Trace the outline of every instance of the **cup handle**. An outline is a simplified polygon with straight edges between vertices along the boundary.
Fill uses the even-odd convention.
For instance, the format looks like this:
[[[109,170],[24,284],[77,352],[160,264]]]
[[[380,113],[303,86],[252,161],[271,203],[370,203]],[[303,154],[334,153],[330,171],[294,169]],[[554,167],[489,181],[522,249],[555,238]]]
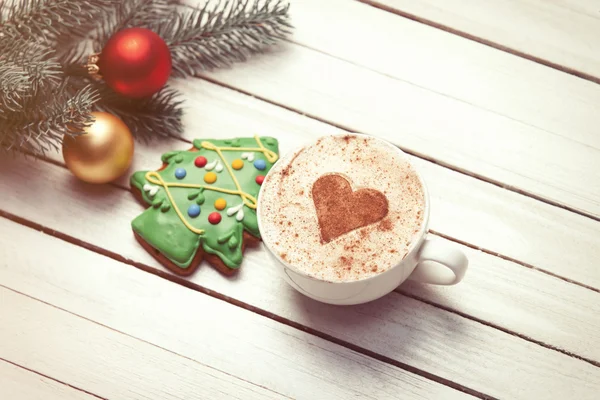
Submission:
[[[466,272],[468,265],[468,260],[465,254],[460,250],[453,246],[443,242],[426,239],[419,250],[417,266],[408,279],[423,283],[442,285],[453,285],[459,283],[463,278]]]

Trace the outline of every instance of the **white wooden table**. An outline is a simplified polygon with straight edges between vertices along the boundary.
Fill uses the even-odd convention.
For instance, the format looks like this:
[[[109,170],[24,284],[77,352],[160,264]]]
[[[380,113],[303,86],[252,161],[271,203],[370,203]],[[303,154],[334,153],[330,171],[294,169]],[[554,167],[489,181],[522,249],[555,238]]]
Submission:
[[[129,222],[143,210],[128,189],[128,176],[111,185],[93,186],[80,183],[64,168],[60,154],[48,161],[3,157],[0,168],[0,399],[214,399],[229,398],[368,399],[462,398],[549,399],[599,399],[600,390],[600,6],[596,0],[383,0],[364,3],[346,0],[306,0],[292,2],[294,38],[271,53],[197,79],[172,82],[186,97],[185,135],[180,139],[137,146],[132,171],[157,167],[161,152],[187,148],[194,137],[277,136],[283,153],[320,135],[351,131],[387,138],[409,153],[427,181],[432,198],[431,234],[462,247],[472,262],[465,280],[456,287],[436,287],[407,283],[380,300],[362,306],[336,307],[313,302],[292,290],[275,273],[262,248],[248,251],[238,277],[228,279],[206,264],[186,280],[167,272],[134,239]]]

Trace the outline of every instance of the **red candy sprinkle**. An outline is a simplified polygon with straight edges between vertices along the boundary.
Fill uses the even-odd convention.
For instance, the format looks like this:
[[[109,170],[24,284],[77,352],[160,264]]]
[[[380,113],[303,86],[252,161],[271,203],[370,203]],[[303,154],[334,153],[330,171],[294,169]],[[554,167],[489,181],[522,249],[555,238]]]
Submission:
[[[258,176],[257,176],[255,180],[257,184],[262,185],[262,184],[264,181],[265,177],[261,175],[260,175]]]
[[[221,215],[217,212],[211,212],[208,217],[208,221],[212,224],[218,224],[221,220]]]
[[[201,156],[200,156],[195,159],[194,163],[196,167],[200,168],[204,167],[207,163],[207,159],[205,157]]]

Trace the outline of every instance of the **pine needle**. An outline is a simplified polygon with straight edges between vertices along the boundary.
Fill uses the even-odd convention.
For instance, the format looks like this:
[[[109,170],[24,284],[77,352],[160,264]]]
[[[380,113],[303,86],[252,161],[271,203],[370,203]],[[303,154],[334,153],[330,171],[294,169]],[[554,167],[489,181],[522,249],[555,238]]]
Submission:
[[[0,149],[7,151],[16,150],[26,151],[34,155],[40,155],[51,149],[58,150],[64,135],[77,135],[82,133],[84,128],[91,123],[91,112],[92,106],[98,99],[98,93],[91,86],[87,86],[72,95],[69,90],[69,80],[67,79],[47,93],[55,100],[47,103],[43,97],[29,97],[23,111],[18,113],[6,113],[0,114]]]
[[[92,121],[91,112],[95,110],[109,112],[121,118],[136,137],[145,140],[158,137],[179,136],[182,131],[182,102],[176,90],[166,87],[147,99],[131,99],[114,92],[102,81],[92,80],[84,66],[91,52],[100,52],[111,36],[121,29],[132,27],[148,28],[159,34],[169,46],[173,62],[173,77],[189,77],[209,69],[229,66],[262,52],[284,38],[292,29],[289,19],[289,6],[281,0],[209,0],[201,7],[186,6],[175,0],[0,0],[0,151],[23,151],[35,155],[58,149],[65,135],[79,135]]]
[[[288,15],[289,5],[278,0],[274,1],[254,2],[234,0],[215,4],[207,3],[205,7],[173,12],[169,17],[149,26],[168,42],[173,60],[174,76],[179,77],[195,76],[202,71],[230,66],[236,62],[246,61],[252,54],[260,53],[280,40],[290,33],[292,27]]]
[[[2,10],[0,14],[0,39],[7,39],[12,40],[20,38],[34,38],[39,41],[50,42],[58,36],[73,34],[81,31],[85,21],[93,20],[99,14],[119,4],[120,0],[81,0],[77,1],[69,0],[21,0],[3,3]]]

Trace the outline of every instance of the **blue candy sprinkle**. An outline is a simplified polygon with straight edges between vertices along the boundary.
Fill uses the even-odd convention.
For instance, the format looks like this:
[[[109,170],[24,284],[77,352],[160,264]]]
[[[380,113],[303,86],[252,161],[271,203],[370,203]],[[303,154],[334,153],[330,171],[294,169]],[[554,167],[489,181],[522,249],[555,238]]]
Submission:
[[[175,177],[178,179],[183,179],[186,175],[186,170],[183,168],[177,168],[175,171]]]
[[[201,210],[199,206],[197,204],[193,204],[189,206],[188,211],[187,211],[189,216],[193,218],[198,217],[196,216],[200,215]]]
[[[260,159],[256,159],[258,160],[254,161],[254,167],[259,170],[265,170],[266,166],[266,164],[265,160]]]

